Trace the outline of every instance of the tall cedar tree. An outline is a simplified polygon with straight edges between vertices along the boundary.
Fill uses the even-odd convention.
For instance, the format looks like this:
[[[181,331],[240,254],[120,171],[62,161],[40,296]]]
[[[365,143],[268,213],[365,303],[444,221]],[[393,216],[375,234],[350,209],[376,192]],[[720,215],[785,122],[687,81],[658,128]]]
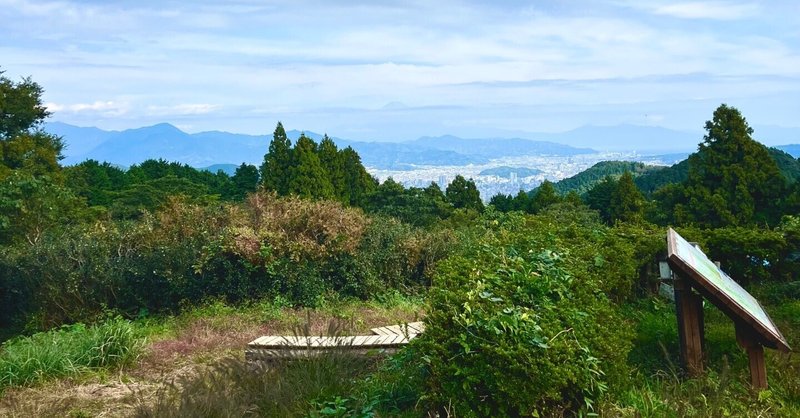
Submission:
[[[675,213],[685,213],[685,219],[677,220],[707,227],[717,227],[760,224],[777,224],[780,216],[780,200],[786,187],[785,182],[775,161],[770,156],[766,147],[752,139],[753,130],[738,110],[723,104],[713,113],[713,119],[705,124],[706,133],[697,153],[689,157],[689,176],[685,184],[683,203],[676,206]]]
[[[632,174],[627,170],[616,183],[616,186],[610,197],[609,208],[609,217],[611,222],[622,221],[629,222],[638,220],[642,218],[643,214],[645,200],[643,195],[634,182]]]
[[[328,199],[333,198],[334,194],[333,187],[324,168],[317,154],[317,144],[310,138],[301,133],[291,154],[292,158],[289,176],[288,193],[307,198],[317,198]]]
[[[613,222],[611,215],[611,196],[615,193],[617,186],[617,181],[610,176],[606,176],[603,180],[598,183],[586,193],[585,199],[586,203],[589,207],[598,211],[601,217],[605,222],[609,223]]]
[[[548,206],[563,201],[562,197],[558,195],[552,183],[545,179],[544,182],[538,187],[537,191],[530,201],[530,208],[529,212],[533,213],[537,213]]]
[[[343,163],[344,183],[344,187],[342,197],[344,201],[348,201],[350,205],[365,208],[368,203],[368,196],[374,192],[378,186],[378,182],[366,170],[362,163],[359,155],[349,146],[341,151]]]
[[[460,208],[473,209],[479,211],[483,211],[484,208],[483,203],[480,198],[480,195],[474,182],[472,179],[466,180],[462,175],[457,175],[451,183],[446,187],[446,197],[449,203],[453,205],[453,207],[458,209]]]
[[[333,189],[333,196],[338,200],[349,205],[349,197],[345,192],[345,181],[344,154],[339,151],[335,143],[325,134],[318,147],[318,155],[321,163],[325,171]]]
[[[268,152],[264,157],[264,161],[260,168],[261,180],[262,184],[268,189],[274,191],[281,196],[289,194],[289,175],[292,159],[292,155],[291,143],[287,136],[284,128],[281,122],[278,123],[273,134],[273,139],[270,144]]]

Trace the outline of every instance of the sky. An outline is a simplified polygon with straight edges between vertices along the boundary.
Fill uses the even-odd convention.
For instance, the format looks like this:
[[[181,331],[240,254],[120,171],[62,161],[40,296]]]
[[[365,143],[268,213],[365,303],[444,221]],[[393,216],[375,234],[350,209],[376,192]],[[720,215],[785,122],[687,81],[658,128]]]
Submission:
[[[634,0],[453,1],[315,0],[148,1],[0,0],[0,69],[11,79],[29,76],[45,88],[44,99],[52,113],[51,120],[106,129],[128,129],[167,121],[188,132],[215,130],[254,134],[271,133],[278,119],[289,129],[307,130],[355,140],[406,140],[425,135],[453,134],[465,137],[522,136],[534,132],[560,132],[586,125],[636,124],[699,132],[721,102],[739,108],[753,126],[800,127],[800,1],[770,1],[724,0],[677,2]]]

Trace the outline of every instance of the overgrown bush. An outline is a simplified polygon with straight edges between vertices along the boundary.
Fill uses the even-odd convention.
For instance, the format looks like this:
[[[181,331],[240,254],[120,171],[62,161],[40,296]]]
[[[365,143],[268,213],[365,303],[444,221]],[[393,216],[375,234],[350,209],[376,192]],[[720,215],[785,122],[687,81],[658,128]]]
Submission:
[[[584,269],[570,270],[575,266],[565,259],[573,248],[560,241],[558,228],[545,218],[525,218],[512,215],[507,220],[497,219],[494,227],[487,230],[483,237],[439,265],[431,293],[426,332],[413,345],[427,365],[429,376],[427,380],[429,400],[439,406],[451,405],[458,416],[515,416],[547,411],[590,409],[609,389],[621,387],[627,372],[626,357],[631,345],[631,330],[605,294],[601,283]]]
[[[282,296],[295,305],[314,306],[330,295],[367,299],[378,293],[393,289],[409,292],[429,283],[431,267],[448,253],[453,234],[446,232],[426,232],[391,219],[372,220],[359,209],[346,208],[337,202],[284,198],[263,191],[252,195],[241,205],[219,204],[200,206],[173,198],[156,213],[146,213],[137,221],[102,221],[44,235],[34,243],[0,248],[0,326],[17,331],[25,327],[33,331],[69,323],[94,321],[105,310],[114,310],[128,317],[176,311],[181,306],[192,305],[211,298],[233,303],[264,297]]]

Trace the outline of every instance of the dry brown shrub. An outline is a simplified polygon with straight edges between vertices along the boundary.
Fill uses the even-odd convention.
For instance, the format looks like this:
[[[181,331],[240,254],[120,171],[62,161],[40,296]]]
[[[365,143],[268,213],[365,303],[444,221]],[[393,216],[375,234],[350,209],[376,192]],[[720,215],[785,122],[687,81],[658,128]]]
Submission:
[[[235,225],[228,228],[226,241],[233,252],[251,262],[259,260],[266,261],[275,256],[284,256],[296,261],[322,259],[340,253],[352,253],[356,250],[369,220],[360,209],[344,208],[340,203],[331,201],[317,201],[302,199],[295,197],[277,197],[273,192],[262,191],[250,195],[241,208],[232,210],[231,218]]]

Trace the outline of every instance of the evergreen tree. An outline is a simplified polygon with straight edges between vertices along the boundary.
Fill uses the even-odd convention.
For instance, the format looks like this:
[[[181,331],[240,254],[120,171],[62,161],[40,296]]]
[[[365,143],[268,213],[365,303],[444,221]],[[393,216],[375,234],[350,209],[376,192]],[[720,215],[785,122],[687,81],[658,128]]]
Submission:
[[[344,154],[340,153],[334,142],[325,134],[319,145],[318,154],[321,163],[333,188],[333,196],[338,200],[346,204],[350,204],[349,197],[345,191],[346,186],[345,181]]]
[[[530,208],[529,212],[533,213],[537,213],[548,206],[562,201],[562,198],[557,193],[552,183],[545,179],[544,182],[537,188],[537,192],[530,201]]]
[[[365,208],[368,203],[368,196],[374,192],[378,186],[378,182],[368,173],[362,164],[360,157],[350,146],[339,152],[342,154],[344,181],[344,188],[342,194],[343,201],[348,201],[350,205]]]
[[[697,153],[690,156],[688,177],[685,186],[683,205],[675,208],[675,212],[687,214],[683,221],[709,227],[761,224],[777,224],[780,218],[779,203],[786,186],[776,163],[770,156],[766,147],[752,139],[753,130],[738,110],[723,104],[716,109],[711,120],[705,123],[706,133]]]
[[[609,223],[612,222],[610,209],[611,207],[611,196],[615,193],[617,186],[617,181],[610,176],[606,176],[602,181],[598,183],[591,189],[587,193],[585,197],[586,204],[591,208],[597,210],[604,221]]]
[[[232,178],[233,190],[232,197],[237,200],[242,200],[247,194],[256,190],[259,180],[259,174],[258,169],[253,165],[242,163],[236,170]]]
[[[262,184],[268,189],[274,191],[280,195],[285,195],[289,193],[290,171],[292,160],[292,154],[291,143],[287,136],[284,128],[281,122],[278,123],[273,134],[273,139],[270,144],[268,152],[264,157],[264,161],[260,168],[260,175]]]
[[[584,203],[580,196],[575,190],[570,190],[572,191],[568,192],[564,199],[564,201],[574,206],[580,206],[584,205]]]
[[[317,154],[317,144],[310,138],[301,133],[291,154],[292,158],[289,174],[288,193],[307,198],[317,198],[328,199],[332,198],[334,193],[333,187],[327,174],[323,167]]]
[[[608,209],[609,213],[609,219],[611,222],[618,221],[624,221],[628,222],[641,219],[643,214],[645,200],[643,195],[634,182],[633,177],[630,172],[626,171],[617,182],[616,186],[611,195]]]
[[[517,211],[528,212],[530,208],[530,203],[531,199],[529,194],[521,189],[517,194],[512,201],[511,210]]]
[[[483,211],[484,206],[480,198],[480,195],[474,182],[472,179],[467,180],[462,175],[457,175],[451,183],[446,187],[446,197],[449,203],[453,205],[453,207],[458,209],[460,208],[473,209],[479,211]]]
[[[501,212],[508,212],[513,210],[513,197],[502,193],[498,193],[491,198],[489,204],[495,207],[495,209]]]

